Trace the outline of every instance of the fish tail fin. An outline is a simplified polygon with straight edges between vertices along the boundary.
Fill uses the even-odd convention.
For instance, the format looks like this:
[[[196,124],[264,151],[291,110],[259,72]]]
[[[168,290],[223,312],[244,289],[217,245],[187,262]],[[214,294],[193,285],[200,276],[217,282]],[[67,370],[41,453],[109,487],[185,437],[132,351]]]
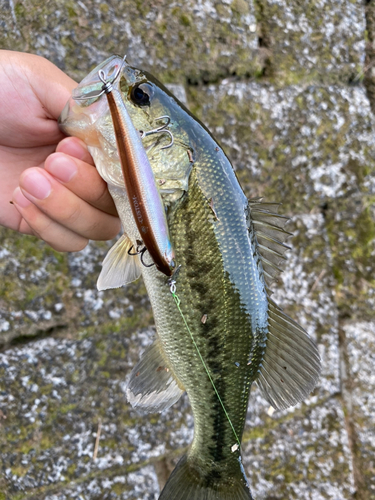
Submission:
[[[224,479],[219,480],[216,475],[210,471],[210,473],[205,475],[202,470],[193,466],[193,460],[190,460],[186,455],[181,458],[176,467],[173,471],[160,495],[159,500],[253,500],[243,469],[242,465],[239,458],[238,473],[232,474]]]

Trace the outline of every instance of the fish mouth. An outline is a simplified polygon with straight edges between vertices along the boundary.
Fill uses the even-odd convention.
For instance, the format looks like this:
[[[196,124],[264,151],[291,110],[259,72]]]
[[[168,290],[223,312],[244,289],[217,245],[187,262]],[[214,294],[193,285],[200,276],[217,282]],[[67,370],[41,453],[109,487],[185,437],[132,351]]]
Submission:
[[[100,146],[100,142],[96,128],[96,122],[104,117],[106,113],[106,100],[97,99],[89,104],[78,101],[77,102],[73,95],[68,101],[62,111],[58,119],[58,125],[60,130],[67,136],[74,136],[84,141],[89,146]],[[80,88],[78,86],[75,90]]]
[[[65,135],[78,137],[86,142],[85,137],[88,133],[91,141],[95,135],[90,116],[82,112],[82,108],[75,102],[73,98],[70,98],[63,109],[58,119],[58,124],[59,128]]]
[[[84,140],[84,135],[87,134],[97,136],[92,131],[95,120],[101,117],[105,112],[102,105],[100,104],[103,84],[99,77],[99,71],[103,71],[106,79],[110,80],[120,73],[124,71],[126,64],[121,56],[113,55],[94,68],[79,84],[72,92],[71,97],[63,109],[58,119],[58,125],[60,129],[65,135],[78,137]],[[96,136],[92,142],[97,143]]]

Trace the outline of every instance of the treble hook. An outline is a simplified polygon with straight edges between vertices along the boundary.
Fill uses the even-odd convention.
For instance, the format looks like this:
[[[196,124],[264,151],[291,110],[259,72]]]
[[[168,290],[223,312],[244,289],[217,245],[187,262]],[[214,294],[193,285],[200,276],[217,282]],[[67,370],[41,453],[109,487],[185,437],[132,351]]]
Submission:
[[[141,139],[150,135],[158,133],[166,133],[170,135],[171,140],[170,144],[167,145],[162,147],[161,149],[166,149],[171,147],[174,143],[174,139],[173,135],[171,131],[166,129],[170,123],[171,121],[170,117],[167,115],[163,115],[163,116],[156,118],[155,121],[160,121],[158,120],[166,119],[167,121],[166,123],[159,127],[146,132],[144,131],[140,131]]]
[[[142,245],[137,245],[136,250],[136,252],[131,252],[131,251],[134,247],[134,245],[132,245],[128,251],[128,255],[132,256],[139,255],[143,249],[139,250],[139,247]]]
[[[148,264],[145,263],[143,259],[144,256],[147,249],[145,246],[140,253],[140,259],[142,263],[145,266],[143,267],[149,268],[155,265],[154,263]]]
[[[143,266],[148,268],[153,266],[155,265],[154,263],[150,264],[146,264],[143,259],[144,257],[144,255],[147,250],[146,246],[145,246],[141,249],[139,249],[140,245],[137,245],[137,248],[135,253],[131,252],[131,251],[134,247],[134,245],[132,245],[128,251],[128,255],[134,256],[136,255],[140,255],[140,259],[143,265]]]

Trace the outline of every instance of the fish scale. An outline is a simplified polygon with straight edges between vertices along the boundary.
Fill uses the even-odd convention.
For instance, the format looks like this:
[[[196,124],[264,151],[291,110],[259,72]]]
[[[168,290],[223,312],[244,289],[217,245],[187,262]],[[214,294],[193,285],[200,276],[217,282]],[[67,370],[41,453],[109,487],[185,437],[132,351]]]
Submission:
[[[240,303],[240,296],[233,286],[225,270],[213,224],[209,220],[210,208],[198,184],[195,171],[200,167],[196,164],[190,178],[188,195],[168,216],[171,240],[176,251],[176,261],[182,266],[177,279],[177,293],[181,301],[181,308],[209,370],[238,436],[241,437],[246,416],[248,393],[251,382],[251,371],[247,365],[247,358],[252,342],[250,318]],[[165,310],[165,304],[172,302],[166,287],[166,297],[159,297],[158,303],[154,304],[155,318],[158,334],[166,351],[172,367],[188,393],[193,410],[196,430],[192,447],[194,459],[199,456],[200,460],[221,462],[238,461],[238,453],[234,454],[231,450],[236,441],[232,430],[216,396],[184,325],[179,320],[174,303]],[[157,288],[161,286],[152,279],[148,286]],[[206,312],[208,316],[207,323],[201,324],[201,318]],[[202,406],[200,401],[206,401],[209,396],[211,404]],[[224,305],[214,296],[225,297]],[[216,436],[214,445],[210,444],[212,435]],[[169,325],[165,323],[165,318],[169,318]],[[159,316],[164,323],[159,325]],[[195,372],[190,369],[193,363]],[[239,362],[239,369],[234,363]]]
[[[220,250],[224,257],[225,267],[229,274],[232,281],[237,287],[241,294],[241,298],[251,317],[253,332],[263,329],[263,337],[265,341],[266,334],[268,302],[259,264],[260,259],[253,242],[250,239],[246,229],[245,208],[247,200],[242,191],[238,192],[237,180],[229,162],[223,153],[214,149],[216,156],[216,166],[214,158],[207,161],[207,156],[211,154],[212,148],[208,150],[203,150],[200,156],[206,159],[206,163],[197,167],[200,184],[205,191],[207,197],[213,197],[219,220],[215,229],[220,246]],[[215,182],[215,191],[211,187]]]

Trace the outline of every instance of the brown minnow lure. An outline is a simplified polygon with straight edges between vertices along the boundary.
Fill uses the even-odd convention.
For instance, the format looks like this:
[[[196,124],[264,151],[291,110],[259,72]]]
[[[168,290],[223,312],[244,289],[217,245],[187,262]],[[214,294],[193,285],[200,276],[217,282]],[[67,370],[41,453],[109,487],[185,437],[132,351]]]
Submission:
[[[169,233],[163,203],[157,188],[153,172],[143,145],[140,133],[135,128],[125,106],[119,90],[113,87],[113,83],[117,79],[121,70],[121,66],[112,81],[106,81],[104,71],[99,70],[99,77],[103,84],[102,92],[106,94],[114,128],[119,156],[126,188],[134,218],[145,247],[150,254],[157,269],[167,276],[172,276],[174,269],[174,252],[169,237]]]

